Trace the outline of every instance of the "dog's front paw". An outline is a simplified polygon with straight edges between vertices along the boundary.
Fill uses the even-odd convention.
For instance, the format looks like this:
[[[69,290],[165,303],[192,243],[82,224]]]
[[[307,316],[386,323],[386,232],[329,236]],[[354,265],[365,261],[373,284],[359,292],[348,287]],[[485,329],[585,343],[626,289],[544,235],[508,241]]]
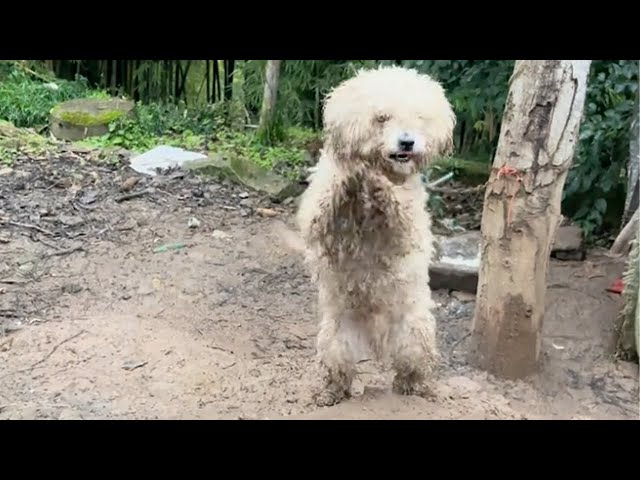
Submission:
[[[430,400],[435,400],[436,395],[432,388],[423,380],[418,380],[412,376],[403,376],[397,375],[394,379],[392,388],[394,393],[407,396],[418,396]]]
[[[331,385],[322,389],[314,394],[314,401],[318,407],[323,407],[332,406],[338,404],[343,400],[349,397],[349,392],[348,392],[341,388],[339,388],[335,385]]]

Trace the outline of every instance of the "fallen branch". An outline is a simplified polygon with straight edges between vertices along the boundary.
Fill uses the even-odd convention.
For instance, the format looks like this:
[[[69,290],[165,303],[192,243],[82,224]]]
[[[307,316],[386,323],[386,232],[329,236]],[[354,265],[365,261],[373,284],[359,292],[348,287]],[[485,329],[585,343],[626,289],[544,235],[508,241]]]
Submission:
[[[59,347],[68,342],[78,337],[87,331],[82,330],[81,331],[63,340],[54,346],[52,350],[44,357],[40,360],[32,365],[31,368],[32,369],[48,360],[55,352]]]
[[[452,346],[450,350],[451,354],[453,354],[458,345],[461,343],[471,335],[471,332],[467,332],[467,333],[457,340]]]
[[[63,250],[59,250],[51,253],[46,256],[47,257],[62,256],[70,254],[78,251],[82,251],[83,250],[83,246],[76,246]]]
[[[150,193],[149,190],[143,190],[141,191],[123,195],[115,198],[116,203],[121,203],[121,202],[133,199],[138,198],[147,194],[148,193]]]
[[[55,234],[43,228],[36,225],[22,223],[10,221],[11,222],[7,222],[7,224],[13,226],[18,227],[35,230],[41,233],[51,236],[55,236]]]
[[[54,346],[52,350],[40,360],[36,362],[29,367],[12,372],[0,377],[2,379],[15,374],[29,372],[36,368],[40,365],[45,362],[56,352],[59,347],[68,342],[78,337],[87,331],[82,330],[81,331],[63,340]]]

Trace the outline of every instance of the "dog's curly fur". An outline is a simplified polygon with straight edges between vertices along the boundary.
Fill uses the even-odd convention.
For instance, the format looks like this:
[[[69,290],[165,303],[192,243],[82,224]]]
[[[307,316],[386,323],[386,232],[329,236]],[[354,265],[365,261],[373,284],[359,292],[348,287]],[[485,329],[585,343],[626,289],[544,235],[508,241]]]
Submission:
[[[426,210],[427,194],[421,181],[420,170],[435,156],[451,152],[455,116],[440,84],[425,75],[398,67],[381,67],[360,72],[334,89],[326,98],[324,112],[325,140],[316,170],[309,178],[309,186],[302,197],[297,214],[297,221],[305,246],[306,260],[318,285],[320,325],[317,341],[319,363],[323,372],[323,384],[315,399],[320,406],[336,403],[349,396],[356,363],[368,349],[380,362],[390,359],[396,373],[393,383],[394,391],[404,394],[424,394],[429,392],[429,375],[438,357],[428,270],[432,255],[431,219]],[[408,160],[397,161],[398,137],[414,140],[414,150]]]

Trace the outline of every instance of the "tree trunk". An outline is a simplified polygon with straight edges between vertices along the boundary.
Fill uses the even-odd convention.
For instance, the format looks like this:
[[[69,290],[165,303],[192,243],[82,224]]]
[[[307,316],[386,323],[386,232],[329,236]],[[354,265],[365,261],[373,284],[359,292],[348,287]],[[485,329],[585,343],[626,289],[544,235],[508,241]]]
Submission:
[[[561,222],[561,199],[567,173],[572,161],[584,107],[587,79],[591,60],[523,61],[516,61],[505,108],[498,145],[486,191],[482,222],[481,266],[479,273],[477,301],[472,329],[471,363],[497,376],[514,379],[524,377],[535,371],[539,359],[545,302],[546,280],[551,247],[558,227]]]
[[[206,60],[206,67],[205,65],[206,70],[205,74],[206,90],[206,103],[208,104],[212,103],[211,92],[211,69],[210,60]]]
[[[229,103],[232,99],[233,95],[233,81],[235,69],[235,60],[224,60],[224,75],[225,73],[224,82],[224,101]]]
[[[111,83],[110,81],[111,89],[111,95],[115,96],[117,93],[117,60],[112,60],[111,63],[112,67],[111,74]]]
[[[627,184],[627,191],[622,225],[630,219],[639,206],[640,184],[640,121],[639,117],[640,113],[640,92],[638,92],[636,98],[632,120],[631,124],[629,162],[628,160],[627,175],[628,179]]]
[[[262,105],[259,122],[258,135],[263,138],[269,138],[276,104],[280,70],[282,60],[268,60],[266,66],[265,85]]]
[[[640,357],[640,313],[638,304],[640,289],[640,265],[639,238],[636,230],[636,235],[632,242],[632,247],[628,257],[623,277],[623,284],[624,286],[622,296],[624,302],[620,317],[619,330],[619,335],[617,349],[617,354],[621,359],[630,360]]]
[[[632,242],[638,231],[638,226],[640,222],[640,210],[636,209],[635,213],[632,216],[627,223],[622,229],[615,240],[608,253],[615,256],[628,254]]]
[[[218,100],[222,99],[221,88],[220,83],[219,60],[215,60],[213,64],[213,78],[214,86],[213,84],[214,94],[214,102],[218,101]]]

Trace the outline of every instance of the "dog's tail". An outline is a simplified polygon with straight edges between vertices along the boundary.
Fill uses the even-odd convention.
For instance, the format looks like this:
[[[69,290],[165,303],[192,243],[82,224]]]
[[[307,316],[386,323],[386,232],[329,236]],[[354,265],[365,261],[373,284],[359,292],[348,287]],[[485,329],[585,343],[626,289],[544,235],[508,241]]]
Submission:
[[[295,232],[282,222],[277,222],[275,228],[276,232],[282,241],[285,246],[294,253],[304,255],[306,251],[306,247],[303,240],[298,233]]]

